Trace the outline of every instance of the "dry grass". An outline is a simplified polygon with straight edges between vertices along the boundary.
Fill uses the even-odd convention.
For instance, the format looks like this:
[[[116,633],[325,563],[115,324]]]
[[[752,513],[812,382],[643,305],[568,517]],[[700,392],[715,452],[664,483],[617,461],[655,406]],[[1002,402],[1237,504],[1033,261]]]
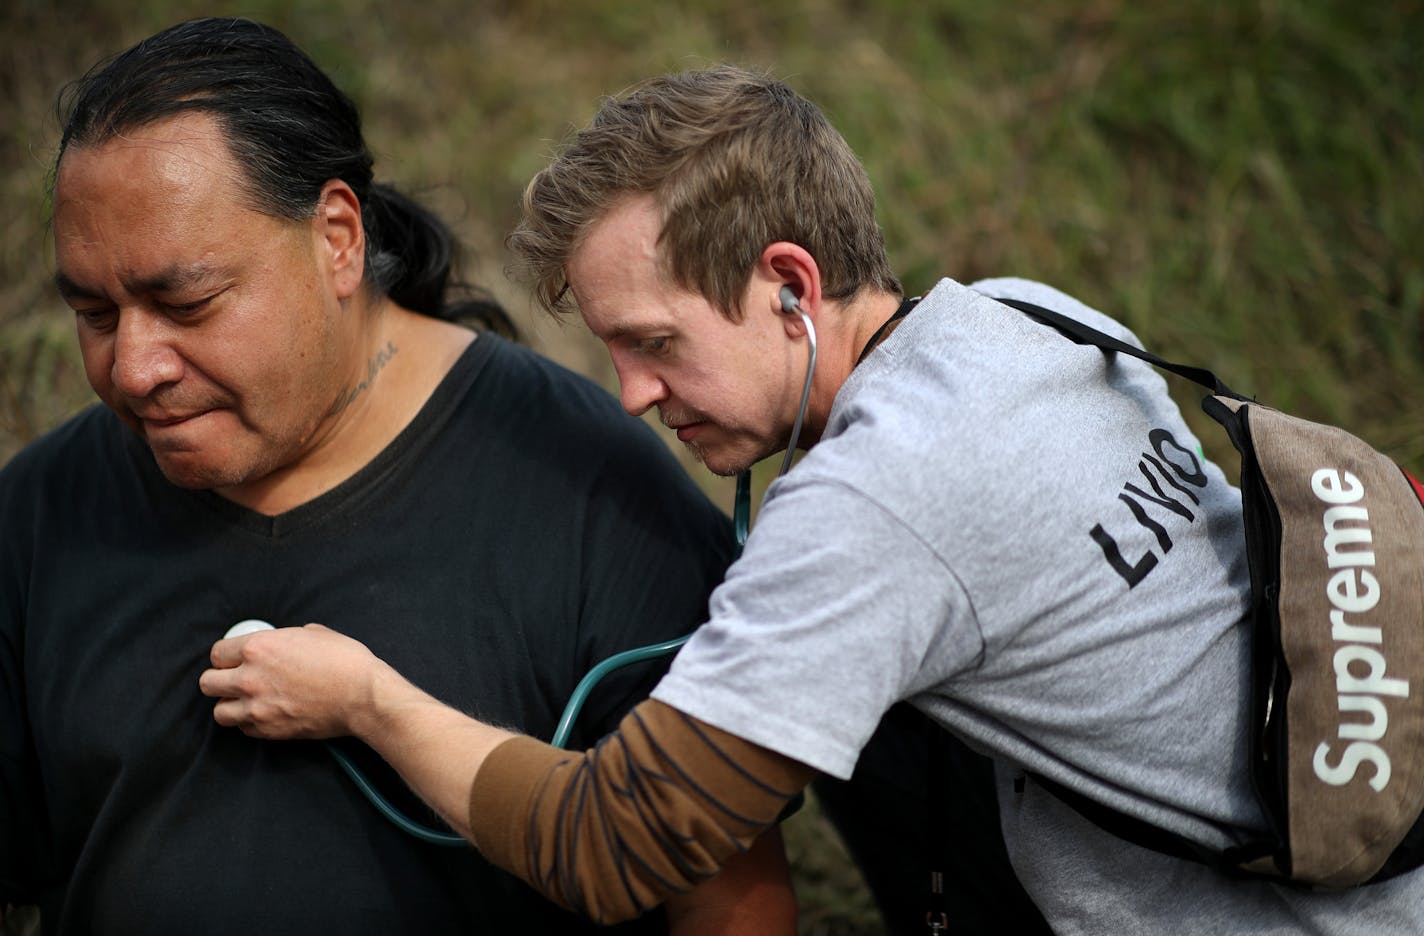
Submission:
[[[1414,403],[1424,386],[1424,122],[1418,37],[1424,34],[1424,6],[1415,0],[1142,4],[1113,0],[1035,2],[792,0],[779,4],[685,2],[604,4],[436,0],[420,4],[340,3],[8,0],[0,18],[0,205],[0,461],[90,398],[75,354],[70,317],[49,286],[46,177],[57,132],[51,113],[57,89],[96,59],[172,22],[201,13],[253,15],[285,29],[362,102],[380,176],[418,193],[453,222],[472,252],[466,273],[490,286],[522,321],[535,347],[613,386],[606,360],[580,330],[532,316],[520,290],[503,278],[503,235],[515,218],[519,190],[570,127],[588,118],[597,98],[653,73],[725,60],[771,70],[823,104],[863,157],[879,192],[892,255],[912,291],[938,278],[1017,274],[1051,282],[1124,319],[1155,349],[1214,368],[1240,390],[1308,416],[1339,421],[1424,474],[1424,429]],[[864,926],[857,899],[819,898],[807,917],[825,933]],[[795,846],[810,882],[829,845]],[[855,892],[853,877],[841,877],[825,893]],[[1204,439],[1219,436],[1195,416]],[[725,505],[731,491],[708,486]]]

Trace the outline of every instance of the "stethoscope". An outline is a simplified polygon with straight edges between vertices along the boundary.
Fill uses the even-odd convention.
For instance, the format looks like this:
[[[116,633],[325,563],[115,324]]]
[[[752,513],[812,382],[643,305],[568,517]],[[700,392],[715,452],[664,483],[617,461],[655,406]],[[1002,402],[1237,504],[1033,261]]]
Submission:
[[[624,651],[607,658],[588,671],[576,686],[564,709],[551,740],[553,747],[565,747],[576,719],[590,693],[609,674],[626,666],[674,653],[690,638],[689,634],[662,642]],[[335,744],[327,742],[325,747],[351,781],[379,813],[398,828],[419,840],[435,845],[455,847],[470,844],[462,836],[430,827],[407,816],[380,792],[361,769]],[[796,417],[777,477],[785,475],[790,469],[808,405],[817,356],[817,341],[813,322],[802,309],[791,286],[782,286],[779,297],[783,314],[798,314],[806,330],[809,351],[807,369]],[[751,473],[748,468],[738,474],[734,499],[733,523],[736,540],[735,554],[739,555],[749,533]],[[275,628],[268,621],[248,619],[232,626],[223,637],[230,638]]]

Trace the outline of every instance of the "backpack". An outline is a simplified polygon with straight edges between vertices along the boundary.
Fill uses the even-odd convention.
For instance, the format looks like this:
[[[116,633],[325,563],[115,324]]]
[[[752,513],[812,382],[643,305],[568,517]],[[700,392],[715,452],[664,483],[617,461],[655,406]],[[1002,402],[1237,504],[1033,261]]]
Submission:
[[[1075,342],[1138,358],[1208,388],[1202,409],[1222,425],[1241,457],[1241,494],[1251,589],[1252,664],[1251,777],[1269,828],[1262,837],[1219,853],[1115,811],[1044,778],[1034,778],[1101,827],[1139,845],[1213,866],[1228,874],[1277,880],[1308,887],[1337,888],[1384,880],[1424,864],[1424,549],[1424,486],[1390,459],[1342,429],[1290,416],[1234,393],[1209,370],[1169,362],[1071,319],[1024,301],[998,300],[1052,326]]]

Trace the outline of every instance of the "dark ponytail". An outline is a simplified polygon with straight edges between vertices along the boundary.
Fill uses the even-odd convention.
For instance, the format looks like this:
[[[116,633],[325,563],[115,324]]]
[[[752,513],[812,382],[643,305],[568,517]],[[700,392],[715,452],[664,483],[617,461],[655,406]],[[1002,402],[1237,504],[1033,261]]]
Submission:
[[[69,146],[96,145],[125,132],[180,113],[201,112],[214,116],[246,178],[246,193],[255,209],[294,221],[311,217],[325,182],[339,178],[351,187],[361,204],[367,243],[367,286],[403,306],[434,317],[472,321],[514,337],[516,329],[497,302],[485,292],[451,280],[457,246],[451,230],[429,210],[390,187],[372,182],[372,157],[364,142],[358,108],[307,56],[278,30],[249,20],[209,18],[182,23],[150,37],[94,69],[62,95],[60,105],[63,134],[55,167]],[[448,303],[454,290],[465,296],[460,302]]]
[[[481,288],[452,279],[457,264],[459,245],[446,224],[423,205],[386,184],[373,183],[362,203],[362,216],[367,235],[367,273],[379,289],[399,305],[434,317],[469,322],[517,339],[517,330],[497,301]],[[452,293],[461,297],[451,302]]]

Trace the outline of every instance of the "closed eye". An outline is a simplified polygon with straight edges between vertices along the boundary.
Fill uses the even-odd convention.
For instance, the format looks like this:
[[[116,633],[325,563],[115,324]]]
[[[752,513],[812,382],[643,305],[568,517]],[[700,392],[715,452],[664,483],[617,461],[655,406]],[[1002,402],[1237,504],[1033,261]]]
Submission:
[[[166,313],[176,316],[183,316],[195,314],[203,309],[218,295],[214,294],[192,302],[182,303],[161,303],[162,307]]]
[[[112,326],[117,314],[117,310],[111,306],[103,307],[81,308],[75,308],[75,315],[86,328],[95,331],[103,331]]]
[[[168,302],[157,299],[157,303],[165,314],[172,318],[181,320],[186,317],[194,316],[208,308],[212,302],[224,293],[227,289],[220,289],[215,292],[190,302]]]
[[[640,353],[658,355],[665,354],[670,346],[671,338],[666,336],[654,336],[638,339],[634,344],[634,349]]]

